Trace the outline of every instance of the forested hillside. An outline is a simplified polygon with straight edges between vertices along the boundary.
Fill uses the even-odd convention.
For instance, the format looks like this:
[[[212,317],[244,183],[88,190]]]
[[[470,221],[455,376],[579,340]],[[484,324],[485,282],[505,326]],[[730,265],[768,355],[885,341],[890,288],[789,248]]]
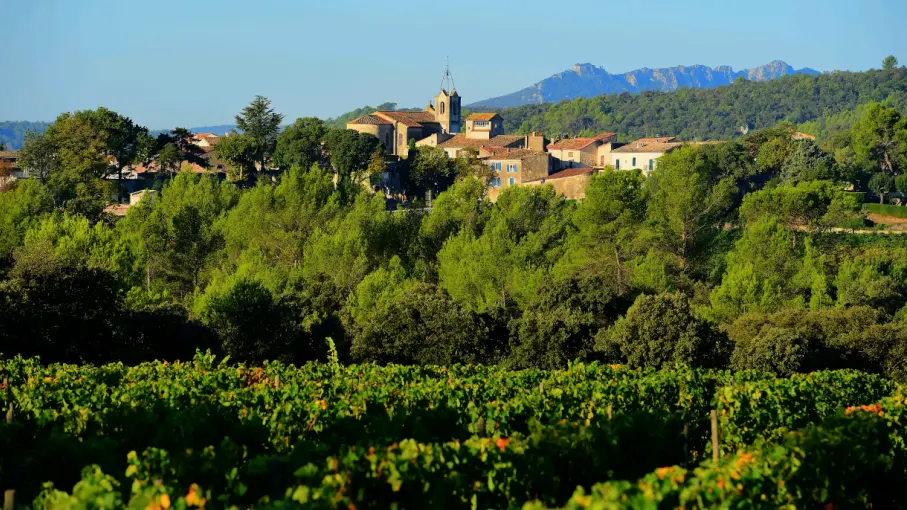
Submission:
[[[845,112],[871,101],[885,101],[892,106],[903,107],[907,102],[907,68],[896,68],[882,71],[853,72],[835,72],[814,76],[804,75],[788,76],[765,82],[736,81],[733,85],[711,89],[682,89],[676,92],[651,92],[614,94],[550,104],[531,105],[497,110],[504,118],[506,132],[542,131],[550,137],[590,135],[605,131],[615,131],[623,140],[658,135],[670,135],[685,140],[726,140],[740,137],[745,132],[770,127],[783,120],[798,124]]]
[[[30,130],[42,132],[47,128],[49,124],[45,122],[7,121],[2,121],[0,124],[0,144],[7,150],[16,150],[22,146],[26,132]]]

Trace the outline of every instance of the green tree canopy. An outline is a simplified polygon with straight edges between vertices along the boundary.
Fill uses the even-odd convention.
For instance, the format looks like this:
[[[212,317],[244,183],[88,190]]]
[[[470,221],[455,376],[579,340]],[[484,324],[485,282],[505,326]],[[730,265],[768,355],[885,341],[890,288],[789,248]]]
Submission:
[[[305,169],[309,168],[314,164],[321,162],[323,158],[323,142],[327,129],[321,119],[310,117],[296,119],[294,123],[288,126],[277,136],[273,162],[280,168],[286,170],[294,166]]]
[[[251,141],[253,160],[259,163],[262,170],[266,168],[267,161],[274,153],[280,129],[280,125],[283,119],[283,115],[276,112],[271,106],[271,100],[261,96],[256,96],[249,105],[244,108],[235,118],[238,129]]]
[[[852,128],[852,146],[857,156],[870,165],[892,175],[900,173],[904,166],[907,155],[907,119],[901,117],[900,113],[894,108],[884,106],[878,103],[872,103],[867,106],[861,119]]]
[[[695,316],[686,297],[678,293],[651,296],[643,295],[639,296],[624,316],[610,328],[601,332],[596,340],[596,350],[608,352],[618,348],[630,366],[661,368],[678,362],[700,366],[714,366],[720,363],[727,350],[722,341],[714,334],[708,324]]]

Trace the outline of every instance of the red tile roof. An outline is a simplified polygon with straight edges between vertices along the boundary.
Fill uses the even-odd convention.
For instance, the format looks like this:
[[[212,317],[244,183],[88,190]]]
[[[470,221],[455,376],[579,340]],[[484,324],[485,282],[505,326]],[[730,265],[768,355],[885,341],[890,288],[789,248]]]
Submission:
[[[612,139],[616,136],[616,133],[611,132],[607,132],[590,138],[578,138],[562,139],[548,145],[549,150],[554,149],[581,150],[597,141],[602,141]]]
[[[500,115],[496,113],[474,113],[469,115],[466,120],[471,121],[491,121],[496,117],[500,117]]]
[[[354,119],[346,124],[361,125],[391,125],[393,123],[381,117],[374,115],[367,115]]]
[[[104,212],[117,216],[125,216],[127,212],[130,207],[130,204],[111,204],[104,208]]]
[[[530,156],[545,156],[549,154],[543,152],[539,152],[529,149],[520,148],[502,147],[483,146],[480,148],[492,154],[481,159],[498,160],[506,160],[511,159],[516,160]]]
[[[451,149],[458,148],[473,148],[477,149],[484,148],[493,148],[514,147],[522,143],[525,137],[512,135],[499,135],[486,139],[469,138],[464,134],[460,133],[453,136],[443,142],[439,143],[438,147]]]
[[[560,171],[543,178],[532,181],[526,181],[529,182],[536,182],[552,180],[576,176],[589,173],[593,173],[596,169],[589,167],[578,167],[574,168],[571,168]]]
[[[665,138],[658,138],[640,139],[626,144],[611,151],[613,153],[664,153],[682,146],[683,142],[676,142],[674,137],[667,137]]]
[[[0,158],[9,159],[17,159],[18,157],[18,151],[0,151]]]
[[[673,135],[668,137],[664,137],[644,138],[638,139],[634,142],[651,143],[662,143],[675,142],[678,140]]]
[[[398,122],[408,127],[419,127],[423,124],[430,123],[438,123],[434,115],[430,112],[423,111],[419,112],[387,111],[376,111],[372,115],[381,117],[392,122]]]

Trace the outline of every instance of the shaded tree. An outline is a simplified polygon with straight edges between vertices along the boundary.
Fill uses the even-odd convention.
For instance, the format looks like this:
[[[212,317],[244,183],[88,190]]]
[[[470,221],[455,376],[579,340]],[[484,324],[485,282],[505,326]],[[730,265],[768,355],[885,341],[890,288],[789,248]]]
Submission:
[[[607,352],[618,348],[630,366],[662,368],[678,363],[709,367],[721,365],[728,351],[720,337],[714,333],[706,322],[696,317],[686,297],[679,293],[650,296],[640,295],[627,312],[626,316],[618,320],[611,328],[601,331],[596,341],[596,350]]]
[[[898,60],[892,54],[883,59],[882,66],[882,70],[890,70],[896,68],[898,65]]]
[[[737,191],[733,178],[726,177],[714,183],[708,169],[695,147],[683,147],[662,157],[657,168],[645,182],[649,199],[647,213],[658,248],[676,258],[682,275],[694,272],[701,261],[707,256],[723,225],[727,219]]]
[[[55,171],[57,163],[56,158],[57,149],[54,145],[52,138],[44,133],[40,134],[32,130],[28,130],[24,137],[24,143],[19,152],[18,162],[19,166],[28,172],[30,176],[38,179],[42,184],[46,184],[51,174]]]
[[[242,181],[255,171],[255,162],[258,155],[255,141],[244,134],[240,134],[234,131],[229,135],[221,138],[215,147],[216,154],[227,164],[231,178],[238,181]]]
[[[884,106],[878,103],[871,103],[866,108],[862,117],[852,128],[852,146],[857,156],[885,173],[892,174],[897,174],[904,163],[904,159],[907,155],[907,119],[902,118],[897,109]]]
[[[887,193],[894,191],[895,187],[895,179],[890,175],[881,172],[879,173],[875,173],[870,179],[867,184],[868,188],[879,197],[879,204],[885,204],[885,197]]]
[[[274,154],[281,123],[283,119],[283,115],[276,112],[271,106],[271,101],[261,96],[256,96],[249,105],[244,108],[235,118],[238,129],[251,141],[252,159],[260,164],[261,170],[265,170],[268,159]]]
[[[295,165],[306,170],[314,164],[319,163],[323,160],[323,140],[327,129],[319,118],[307,117],[297,119],[294,123],[286,127],[276,138],[276,147],[274,153],[274,161],[280,169],[287,170]]]
[[[358,193],[367,171],[370,159],[381,144],[376,136],[365,133],[361,133],[351,130],[335,130],[328,131],[325,137],[325,146],[328,152],[332,166],[338,177],[338,187],[343,201],[347,202]]]

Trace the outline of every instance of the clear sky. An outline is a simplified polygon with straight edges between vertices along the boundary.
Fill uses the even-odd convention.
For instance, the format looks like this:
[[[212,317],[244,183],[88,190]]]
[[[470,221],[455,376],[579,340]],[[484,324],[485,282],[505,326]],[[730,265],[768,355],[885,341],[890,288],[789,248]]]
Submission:
[[[153,129],[232,123],[234,115],[257,94],[267,96],[288,121],[300,116],[332,117],[358,107],[389,101],[405,106],[424,106],[440,86],[446,56],[465,104],[518,90],[577,63],[591,63],[617,73],[639,68],[699,64],[748,68],[780,58],[796,68],[809,67],[824,71],[877,69],[885,55],[893,54],[907,65],[907,0],[804,0],[716,1],[466,0],[440,2],[424,0],[221,0],[204,2],[181,0],[0,0],[3,35],[0,54],[0,120],[53,120],[60,112],[107,106]]]

